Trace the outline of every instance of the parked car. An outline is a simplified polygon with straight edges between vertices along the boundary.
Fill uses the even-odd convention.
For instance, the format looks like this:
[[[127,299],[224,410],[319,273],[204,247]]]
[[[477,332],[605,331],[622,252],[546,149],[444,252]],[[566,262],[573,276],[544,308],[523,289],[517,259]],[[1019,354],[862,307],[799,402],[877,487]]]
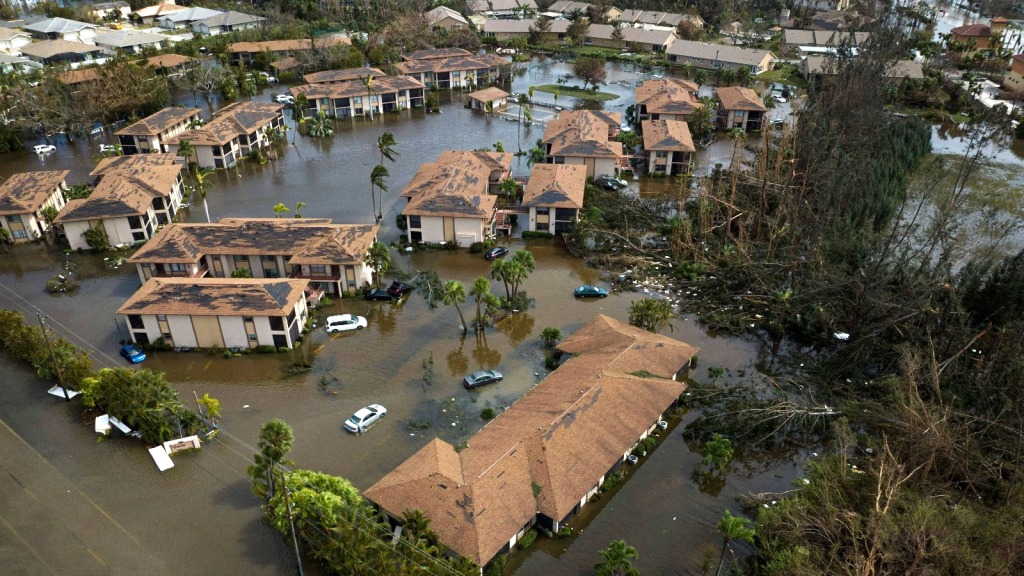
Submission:
[[[138,364],[146,360],[147,357],[140,347],[135,344],[130,343],[122,346],[119,352],[121,356],[128,360],[131,364]]]
[[[495,260],[499,258],[503,257],[509,253],[509,249],[505,247],[501,246],[497,246],[490,249],[483,255],[486,260]]]
[[[394,281],[386,291],[394,298],[400,298],[408,294],[413,291],[413,287],[405,283],[398,281]]]
[[[368,291],[364,294],[364,299],[372,301],[388,301],[392,300],[392,295],[385,289],[379,289],[372,289]]]
[[[273,84],[278,82],[278,79],[276,77],[272,76],[265,72],[257,72],[268,84]]]
[[[628,183],[624,180],[608,176],[602,176],[594,180],[595,185],[599,186],[607,190],[619,190],[628,186]]]
[[[100,144],[99,149],[100,153],[117,152],[118,145]]]
[[[773,118],[770,122],[770,126],[780,127],[784,124],[784,120],[781,118]]]
[[[780,103],[787,103],[788,99],[778,92],[773,92],[772,95],[775,102]]]
[[[482,370],[471,373],[465,376],[463,382],[465,388],[470,389],[492,383],[498,382],[503,379],[502,373],[494,370]]]
[[[338,332],[362,329],[367,327],[367,320],[363,317],[348,314],[328,316],[325,328],[328,333]]]
[[[574,290],[574,296],[578,298],[587,297],[606,297],[609,293],[607,289],[591,285],[582,285]]]
[[[279,94],[274,97],[274,101],[278,103],[287,104],[294,104],[294,97],[289,94]]]
[[[34,152],[38,154],[42,154],[51,153],[56,151],[56,147],[53,145],[46,144],[42,145],[35,145],[33,148]]]
[[[386,408],[378,404],[373,404],[360,409],[354,413],[352,417],[345,421],[344,428],[350,432],[358,434],[364,433],[367,429],[385,416],[387,412]]]

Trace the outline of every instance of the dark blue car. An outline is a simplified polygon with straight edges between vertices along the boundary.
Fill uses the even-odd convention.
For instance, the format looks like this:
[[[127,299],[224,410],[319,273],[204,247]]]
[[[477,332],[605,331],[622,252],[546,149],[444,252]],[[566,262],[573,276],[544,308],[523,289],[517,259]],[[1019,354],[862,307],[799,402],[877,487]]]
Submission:
[[[574,296],[578,298],[587,297],[606,297],[609,293],[607,289],[606,289],[591,285],[584,285],[574,289]]]
[[[133,364],[137,364],[146,360],[146,354],[135,344],[130,343],[121,347],[119,354]]]

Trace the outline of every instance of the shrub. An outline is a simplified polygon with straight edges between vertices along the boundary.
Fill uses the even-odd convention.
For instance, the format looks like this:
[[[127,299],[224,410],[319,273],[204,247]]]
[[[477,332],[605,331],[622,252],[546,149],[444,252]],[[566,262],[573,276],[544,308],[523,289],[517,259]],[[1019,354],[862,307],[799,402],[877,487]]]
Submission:
[[[469,249],[470,253],[478,253],[482,252],[485,248],[483,242],[475,242],[471,244]]]
[[[522,239],[551,239],[555,236],[548,232],[535,231],[522,231]]]
[[[496,417],[496,412],[492,407],[487,407],[482,410],[480,415],[481,419],[486,420],[490,420]]]
[[[557,536],[562,537],[567,537],[572,535],[572,529],[567,526],[561,526],[557,532]]]
[[[524,534],[522,538],[521,537],[517,543],[517,547],[522,550],[529,548],[537,538],[537,530],[531,529]]]
[[[257,354],[267,354],[276,353],[277,349],[271,345],[259,345],[252,349],[253,352]]]
[[[623,478],[623,474],[620,472],[615,472],[608,475],[605,480],[602,484],[602,490],[607,491],[613,488],[622,482]]]

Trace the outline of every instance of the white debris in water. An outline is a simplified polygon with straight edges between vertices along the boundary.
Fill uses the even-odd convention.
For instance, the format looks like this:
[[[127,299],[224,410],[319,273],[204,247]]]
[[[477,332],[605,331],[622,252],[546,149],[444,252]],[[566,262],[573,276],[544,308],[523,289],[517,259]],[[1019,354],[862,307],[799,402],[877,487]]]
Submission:
[[[247,404],[243,406],[243,409],[247,409],[251,406]]]
[[[842,341],[846,341],[849,339],[850,335],[849,333],[841,332],[836,332],[832,335],[837,339]]]

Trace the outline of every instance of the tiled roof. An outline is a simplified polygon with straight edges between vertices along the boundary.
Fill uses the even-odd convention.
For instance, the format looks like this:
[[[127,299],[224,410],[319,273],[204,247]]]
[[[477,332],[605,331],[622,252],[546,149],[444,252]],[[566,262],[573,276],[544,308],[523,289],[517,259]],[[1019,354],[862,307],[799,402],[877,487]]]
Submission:
[[[352,80],[358,80],[370,74],[375,78],[387,76],[383,71],[375,68],[366,68],[354,68],[324,71],[307,74],[302,77],[309,84],[340,82]]]
[[[155,67],[160,67],[173,68],[193,61],[194,59],[186,56],[175,54],[162,54],[160,55],[151,57],[146,60],[147,65]]]
[[[418,60],[440,59],[447,58],[472,56],[473,54],[465,49],[454,47],[438,48],[420,50],[402,55],[402,59],[411,61]]]
[[[582,110],[561,112],[558,118],[547,123],[542,141],[546,144],[551,144],[550,156],[595,157],[608,157],[617,158],[622,156],[623,145],[609,138],[609,126],[619,127],[621,123],[621,113],[615,113]]]
[[[558,346],[572,357],[466,442],[468,446],[457,453],[452,445],[440,440],[432,441],[363,493],[366,497],[397,518],[405,509],[422,509],[442,543],[461,556],[483,565],[490,561],[526,523],[538,513],[562,521],[685,389],[674,377],[699,350],[677,340],[650,333],[600,314]]]
[[[283,104],[254,102],[238,102],[225,107],[217,112],[211,120],[202,127],[189,130],[170,139],[166,143],[175,144],[186,138],[194,145],[222,145],[243,134],[251,134],[256,130],[271,123],[275,118],[279,117],[284,107]]]
[[[170,107],[164,109],[138,121],[116,132],[115,135],[148,136],[155,136],[183,122],[198,118],[201,110],[197,108],[188,108]]]
[[[24,46],[20,49],[23,54],[29,56],[34,56],[38,58],[48,58],[62,54],[84,54],[104,51],[101,47],[95,45],[58,39],[59,40],[46,40],[29,44]]]
[[[118,309],[118,314],[212,316],[287,316],[302,298],[309,281],[304,279],[197,278],[151,278]]]
[[[749,88],[734,86],[732,87],[718,87],[715,91],[722,108],[729,110],[768,111],[762,100],[754,90]]]
[[[32,213],[40,209],[50,196],[65,180],[70,171],[66,170],[27,172],[13,174],[0,184],[0,216],[18,214]]]
[[[367,95],[367,88],[362,80],[347,80],[349,81],[301,85],[290,88],[290,92],[294,97],[304,93],[308,99],[329,98],[334,99]],[[383,76],[379,77],[373,77],[371,86],[377,95],[395,93],[405,90],[423,89],[424,85],[413,78],[406,76]]]
[[[951,34],[962,37],[991,37],[992,34],[990,26],[976,23],[957,27],[951,29]]]
[[[300,39],[278,40],[252,42],[239,42],[229,45],[229,52],[234,53],[256,53],[264,51],[276,52],[283,51],[302,51],[311,50],[313,46],[313,42],[307,38]],[[341,44],[352,44],[348,38],[340,37],[325,37],[316,40],[316,46],[321,47],[333,46]]]
[[[229,218],[214,224],[185,223],[171,224],[162,229],[128,260],[132,263],[196,263],[205,255],[280,255],[289,257],[289,264],[357,265],[362,263],[379,230],[378,225],[333,224],[327,219],[263,219]]]
[[[646,120],[642,122],[643,140],[643,148],[648,151],[665,151],[692,152],[696,151],[687,122],[670,120]]]
[[[408,74],[427,72],[436,72],[487,69],[510,65],[510,61],[493,54],[483,54],[485,55],[434,59],[405,61],[395,64],[396,68],[403,73]]]
[[[169,196],[174,188],[182,168],[173,154],[142,154],[102,159],[90,175],[102,177],[91,195],[85,199],[70,200],[54,222],[66,222],[143,215],[151,207],[154,198]]]
[[[581,209],[583,206],[587,167],[583,165],[551,164],[536,164],[533,168],[524,192],[522,205],[529,206]]]
[[[645,105],[648,113],[659,114],[675,114],[688,115],[704,105],[695,96],[699,88],[698,85],[687,80],[672,78],[645,80],[636,90],[636,103]]]

